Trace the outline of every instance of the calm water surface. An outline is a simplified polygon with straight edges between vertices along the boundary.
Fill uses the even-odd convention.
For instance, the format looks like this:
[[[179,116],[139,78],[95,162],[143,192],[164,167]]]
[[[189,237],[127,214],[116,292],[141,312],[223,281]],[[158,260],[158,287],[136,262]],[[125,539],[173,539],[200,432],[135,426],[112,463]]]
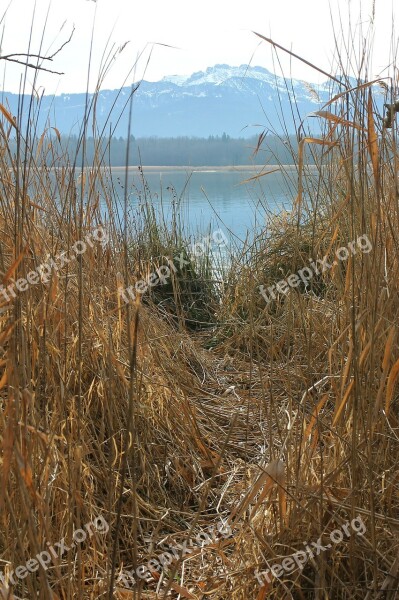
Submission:
[[[185,231],[194,235],[204,234],[209,229],[225,228],[240,239],[244,239],[247,234],[265,226],[268,216],[284,210],[289,211],[296,193],[296,169],[287,167],[285,175],[278,171],[266,175],[255,181],[242,183],[260,171],[251,169],[229,170],[175,170],[171,168],[155,170],[155,167],[148,170],[144,166],[145,185],[139,171],[134,168],[129,169],[128,182],[129,207],[133,211],[138,208],[145,198],[150,201],[158,215],[162,215],[170,223],[174,204],[179,204]],[[121,168],[113,168],[112,175],[114,189],[122,201],[124,193],[125,170]]]

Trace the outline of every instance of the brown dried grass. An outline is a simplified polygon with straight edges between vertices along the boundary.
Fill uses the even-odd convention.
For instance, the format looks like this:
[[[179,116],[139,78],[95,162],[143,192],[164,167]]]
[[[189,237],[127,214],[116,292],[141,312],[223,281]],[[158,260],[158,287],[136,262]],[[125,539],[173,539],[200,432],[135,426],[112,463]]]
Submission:
[[[110,244],[104,249],[97,243],[47,284],[32,285],[0,308],[0,360],[1,512],[0,557],[7,569],[15,568],[63,537],[68,545],[73,531],[101,514],[111,526],[107,536],[98,536],[13,587],[17,598],[157,598],[170,597],[226,599],[342,599],[395,597],[398,586],[397,535],[399,522],[398,435],[398,210],[396,129],[389,133],[381,127],[369,87],[361,85],[341,96],[335,119],[327,118],[326,152],[319,156],[317,179],[303,177],[301,194],[291,215],[274,223],[268,236],[259,239],[230,267],[214,331],[194,334],[169,319],[152,303],[122,306],[117,297],[118,281],[132,282],[133,261],[142,259],[126,252],[136,240],[119,234],[116,200],[107,184],[102,158],[80,178],[55,141],[43,135],[35,153],[18,132],[19,152],[16,158],[8,155],[10,131],[5,120],[0,127],[0,273],[3,281],[23,277],[51,254],[67,251],[100,222],[100,195],[107,204]],[[224,517],[233,526],[233,536],[181,560],[162,578],[166,585],[156,592],[159,577],[130,591],[115,583],[122,568],[139,566],[159,553],[159,541],[180,542]],[[256,288],[267,279],[273,282],[365,233],[373,243],[372,253],[358,255],[323,274],[310,291],[298,290],[266,307]],[[321,537],[326,542],[329,533],[359,514],[368,528],[363,538],[354,536],[309,560],[304,569],[260,587],[253,575]],[[140,265],[143,273],[152,267],[149,262]]]

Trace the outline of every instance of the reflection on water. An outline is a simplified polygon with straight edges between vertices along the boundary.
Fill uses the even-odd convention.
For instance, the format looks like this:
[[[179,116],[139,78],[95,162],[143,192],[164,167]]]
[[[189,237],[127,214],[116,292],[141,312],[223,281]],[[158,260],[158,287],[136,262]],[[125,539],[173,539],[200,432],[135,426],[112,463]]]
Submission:
[[[268,215],[277,213],[284,209],[289,211],[296,193],[296,172],[293,167],[285,175],[280,172],[273,172],[257,180],[241,183],[255,175],[257,171],[244,169],[239,171],[225,170],[188,171],[180,170],[148,170],[143,169],[148,188],[144,184],[138,169],[130,169],[128,176],[129,203],[132,208],[137,207],[145,198],[149,199],[157,212],[162,211],[167,221],[171,219],[173,204],[179,203],[183,224],[186,231],[193,234],[204,234],[212,228],[224,227],[240,239],[244,239],[247,233],[264,226]],[[125,173],[123,169],[114,168],[112,172],[114,188],[122,200]]]

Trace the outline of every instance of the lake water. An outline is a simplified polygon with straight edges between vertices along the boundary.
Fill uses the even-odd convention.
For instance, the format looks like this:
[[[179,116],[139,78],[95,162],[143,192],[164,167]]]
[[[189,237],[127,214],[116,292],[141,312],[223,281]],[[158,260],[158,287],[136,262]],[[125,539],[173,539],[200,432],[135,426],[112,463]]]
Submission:
[[[185,231],[196,236],[209,232],[209,226],[214,230],[220,227],[230,232],[237,242],[244,239],[247,234],[264,227],[269,216],[284,210],[289,211],[296,194],[296,185],[297,173],[295,167],[285,167],[285,173],[278,171],[266,175],[256,180],[243,183],[261,171],[262,167],[257,169],[247,168],[239,168],[235,170],[219,169],[192,170],[179,168],[144,168],[145,185],[137,168],[130,168],[128,172],[128,184],[129,206],[132,211],[142,203],[144,198],[149,199],[157,214],[163,214],[166,221],[170,222],[174,205],[178,204]],[[118,196],[122,199],[124,192],[125,169],[121,168],[112,168],[113,184]]]

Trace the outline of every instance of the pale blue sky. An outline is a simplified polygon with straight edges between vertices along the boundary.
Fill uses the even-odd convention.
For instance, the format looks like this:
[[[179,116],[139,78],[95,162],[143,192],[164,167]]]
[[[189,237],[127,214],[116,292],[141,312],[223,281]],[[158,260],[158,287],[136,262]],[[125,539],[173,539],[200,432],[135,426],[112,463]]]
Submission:
[[[330,14],[330,3],[335,25],[339,31],[339,10],[346,29],[351,15],[353,30],[358,33],[362,26],[364,36],[368,31],[373,4],[371,0],[203,0],[199,3],[176,0],[147,0],[140,2],[125,0],[37,0],[32,51],[38,52],[49,5],[50,10],[42,48],[53,50],[68,37],[74,24],[76,28],[73,39],[51,65],[55,70],[66,72],[64,76],[40,74],[37,87],[43,86],[47,93],[85,91],[92,25],[95,21],[91,90],[95,87],[102,55],[108,39],[117,48],[129,40],[129,43],[116,59],[102,86],[113,89],[122,86],[127,75],[129,85],[133,77],[129,72],[141,52],[134,76],[137,81],[145,74],[145,79],[156,80],[171,74],[188,74],[218,63],[237,65],[250,62],[276,71],[270,44],[260,43],[251,30],[256,30],[318,65],[325,70],[330,70],[334,55],[334,40]],[[2,54],[26,51],[35,1],[28,0],[0,0],[0,20],[10,2],[8,11],[1,26],[5,24]],[[391,58],[389,40],[392,28],[392,0],[376,0],[375,15],[376,28],[375,47],[370,75],[388,74],[385,70]],[[279,53],[285,74],[310,81],[320,81],[319,75],[298,61]],[[4,62],[0,61],[1,87],[11,91],[18,90],[21,73],[20,68],[7,64],[4,77]],[[176,47],[153,46],[154,41]],[[147,61],[152,47],[153,51],[148,67]],[[34,80],[31,72],[28,83]]]

